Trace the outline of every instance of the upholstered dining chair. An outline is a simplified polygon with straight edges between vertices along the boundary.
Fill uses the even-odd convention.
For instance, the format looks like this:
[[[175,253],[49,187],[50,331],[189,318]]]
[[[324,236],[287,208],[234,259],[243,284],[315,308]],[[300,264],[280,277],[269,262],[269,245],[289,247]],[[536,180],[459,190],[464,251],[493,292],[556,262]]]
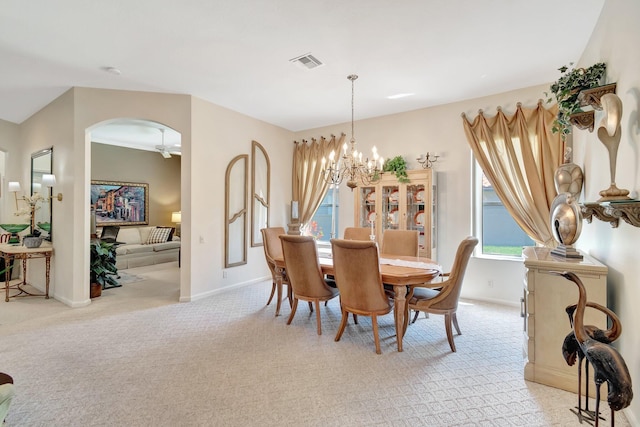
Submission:
[[[419,246],[419,232],[416,230],[394,230],[388,229],[383,232],[381,253],[385,255],[418,256]]]
[[[286,324],[290,325],[296,313],[299,300],[308,301],[311,309],[315,306],[317,325],[317,334],[322,335],[320,305],[320,301],[328,301],[340,294],[333,280],[325,280],[319,264],[315,240],[312,236],[280,235],[289,285],[292,290],[293,302],[291,312]]]
[[[447,279],[438,284],[440,289],[427,288],[433,284],[421,286],[412,286],[406,298],[407,304],[407,309],[404,320],[404,330],[406,332],[410,310],[422,311],[427,313],[440,314],[445,315],[444,319],[447,337],[452,352],[456,352],[452,331],[452,323],[455,328],[458,335],[462,335],[461,334],[456,315],[459,298],[464,277],[468,262],[473,251],[478,242],[477,238],[469,236],[459,244],[451,271],[442,275]],[[418,313],[412,321],[415,322]]]
[[[283,227],[270,227],[261,229],[263,240],[263,247],[266,260],[272,275],[272,289],[267,304],[268,306],[270,304],[274,296],[276,289],[276,275],[274,258],[283,258],[282,245],[279,236],[287,233]],[[286,272],[283,275],[283,285],[287,285],[289,284]],[[291,293],[289,288],[286,296],[288,296],[290,305],[292,304]]]
[[[339,341],[346,327],[348,317],[348,313],[352,313],[357,322],[357,315],[371,316],[375,345],[377,354],[381,354],[377,320],[377,316],[388,314],[392,310],[393,306],[384,291],[379,265],[378,251],[376,243],[372,241],[362,241],[338,239],[331,239],[335,279],[339,290],[342,316],[340,325],[334,341]]]
[[[344,239],[349,240],[371,241],[370,240],[371,229],[367,227],[346,227],[344,233]]]

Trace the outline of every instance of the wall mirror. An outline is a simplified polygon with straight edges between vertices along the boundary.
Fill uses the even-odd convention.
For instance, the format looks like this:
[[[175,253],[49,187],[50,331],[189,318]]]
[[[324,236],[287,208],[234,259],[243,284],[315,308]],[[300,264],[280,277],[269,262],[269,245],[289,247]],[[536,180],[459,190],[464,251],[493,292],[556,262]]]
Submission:
[[[247,208],[248,174],[248,155],[237,155],[229,164],[226,171],[225,182],[225,268],[246,264],[247,262]]]
[[[263,146],[256,141],[252,141],[252,178],[251,186],[252,190],[251,209],[251,247],[263,245],[261,230],[263,228],[269,227],[270,180],[270,163],[269,158]]]
[[[34,222],[37,228],[47,240],[51,240],[52,214],[52,200],[50,197],[52,194],[52,189],[42,185],[42,176],[45,174],[53,174],[53,158],[53,147],[34,152],[31,156],[31,195],[38,192],[46,198],[39,204],[40,208],[35,211],[35,215]]]

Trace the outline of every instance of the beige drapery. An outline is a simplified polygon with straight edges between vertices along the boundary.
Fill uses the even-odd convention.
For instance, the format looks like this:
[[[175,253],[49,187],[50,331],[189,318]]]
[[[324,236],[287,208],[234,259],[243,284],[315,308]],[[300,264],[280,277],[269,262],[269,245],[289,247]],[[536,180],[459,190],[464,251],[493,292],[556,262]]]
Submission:
[[[342,145],[346,135],[342,134],[338,139],[333,134],[329,140],[323,137],[320,140],[312,139],[310,143],[304,140],[300,142],[295,141],[295,145],[293,161],[293,187],[292,191],[293,199],[298,201],[298,205],[300,222],[303,226],[309,222],[315,213],[328,190],[329,186],[325,181],[322,174],[322,158],[328,158],[331,151],[334,150],[338,156],[341,153],[340,148]]]
[[[551,204],[556,195],[554,175],[556,169],[562,162],[563,144],[558,133],[551,133],[552,125],[557,113],[557,107],[546,110],[539,101],[537,107],[532,109],[525,109],[518,102],[515,114],[508,117],[499,107],[496,116],[488,118],[480,111],[477,117],[470,123],[463,113],[464,130],[475,157],[502,203],[522,229],[536,242],[545,246],[554,247],[555,243],[549,221]]]

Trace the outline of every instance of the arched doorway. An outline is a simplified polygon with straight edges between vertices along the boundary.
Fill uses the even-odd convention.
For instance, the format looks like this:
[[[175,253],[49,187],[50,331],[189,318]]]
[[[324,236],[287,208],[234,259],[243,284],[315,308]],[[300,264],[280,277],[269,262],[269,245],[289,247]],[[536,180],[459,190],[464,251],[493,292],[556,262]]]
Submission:
[[[177,212],[181,212],[181,134],[168,126],[155,121],[133,118],[115,118],[98,123],[86,129],[86,148],[90,159],[88,175],[92,178],[87,184],[91,194],[90,199],[93,205],[95,198],[93,192],[100,188],[108,188],[110,184],[138,184],[145,189],[147,201],[142,223],[139,218],[128,223],[124,216],[117,218],[102,215],[96,221],[96,216],[91,215],[91,228],[99,228],[112,222],[120,227],[119,242],[133,242],[133,245],[127,244],[119,246],[118,253],[119,282],[133,286],[135,282],[153,279],[159,273],[164,273],[163,285],[175,280],[175,295],[176,301],[180,299],[181,287],[177,261],[172,263],[171,253],[180,257],[180,246],[159,252],[136,253],[137,249],[151,250],[150,246],[164,246],[162,245],[146,245],[150,229],[180,226],[171,222]],[[139,287],[156,293],[162,289]],[[143,247],[134,248],[136,244]]]

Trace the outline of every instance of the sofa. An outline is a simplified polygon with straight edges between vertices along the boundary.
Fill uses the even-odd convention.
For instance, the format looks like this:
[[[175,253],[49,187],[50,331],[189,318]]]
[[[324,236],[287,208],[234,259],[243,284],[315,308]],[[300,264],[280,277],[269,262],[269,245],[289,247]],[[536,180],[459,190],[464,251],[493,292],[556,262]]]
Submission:
[[[163,263],[179,261],[180,255],[180,238],[174,235],[174,229],[170,227],[142,226],[143,227],[122,226],[117,234],[116,257],[116,266],[119,270]]]

